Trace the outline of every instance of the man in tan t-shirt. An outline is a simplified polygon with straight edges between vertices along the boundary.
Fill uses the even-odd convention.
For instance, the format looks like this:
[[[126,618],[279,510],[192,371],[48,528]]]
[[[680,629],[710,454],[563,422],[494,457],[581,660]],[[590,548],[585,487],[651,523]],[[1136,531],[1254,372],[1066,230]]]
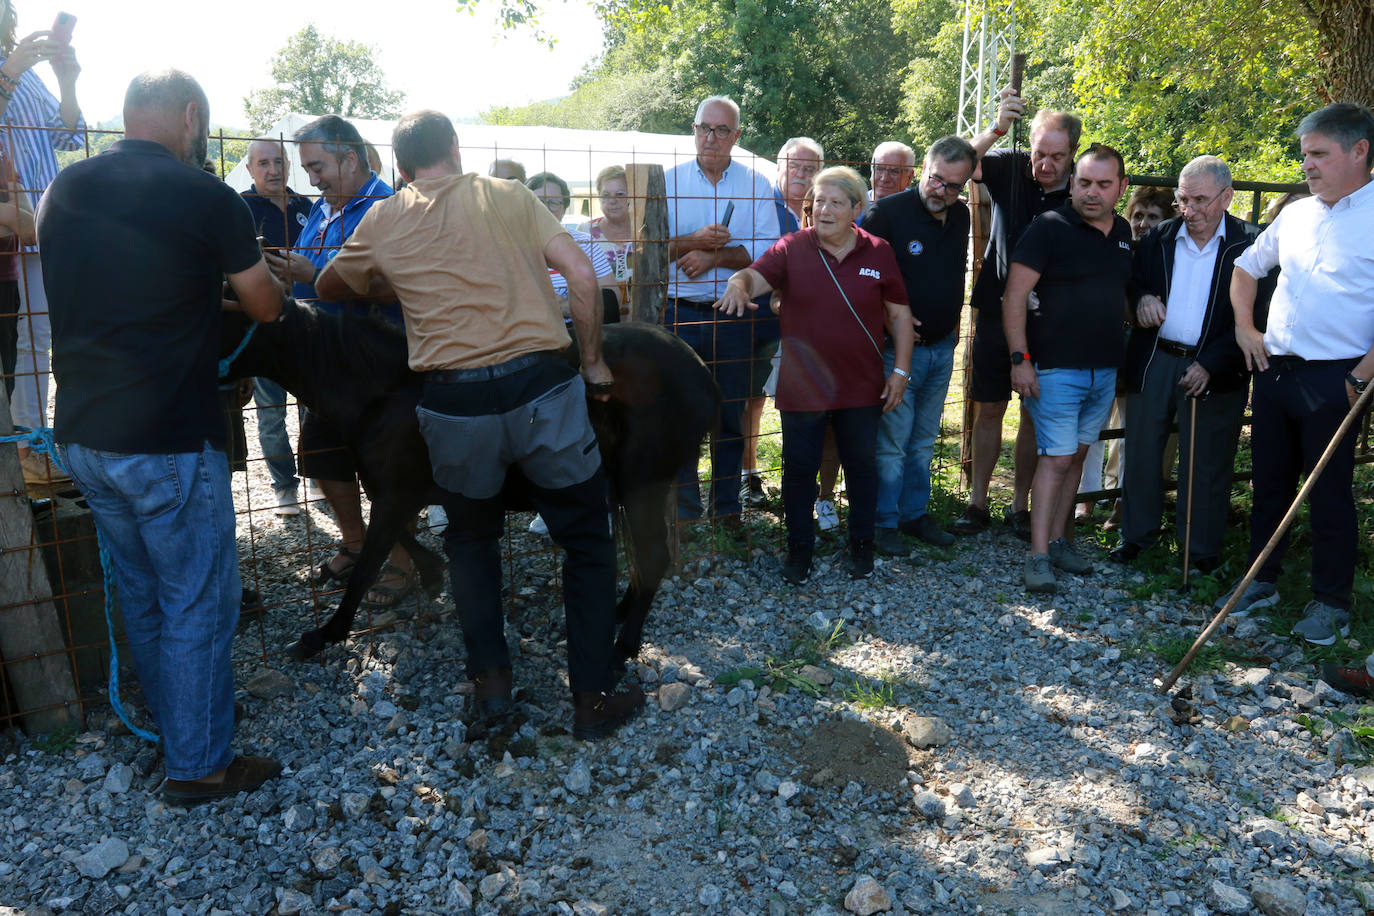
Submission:
[[[490,719],[510,712],[512,675],[503,628],[499,542],[505,517],[500,492],[510,465],[520,466],[554,541],[565,549],[564,584],[575,736],[602,738],[635,713],[645,700],[638,686],[616,692],[612,656],[615,590],[615,554],[607,517],[607,484],[585,404],[586,392],[608,398],[612,376],[601,358],[600,301],[595,274],[585,254],[530,190],[517,183],[462,172],[455,130],[446,115],[424,110],[403,117],[392,136],[398,168],[409,183],[398,195],[373,205],[315,286],[328,299],[396,294],[404,312],[410,367],[426,377],[418,415],[437,482],[447,491],[445,545],[479,713]],[[581,376],[556,354],[571,343],[547,271],[557,270],[568,280],[571,312],[581,351]]]

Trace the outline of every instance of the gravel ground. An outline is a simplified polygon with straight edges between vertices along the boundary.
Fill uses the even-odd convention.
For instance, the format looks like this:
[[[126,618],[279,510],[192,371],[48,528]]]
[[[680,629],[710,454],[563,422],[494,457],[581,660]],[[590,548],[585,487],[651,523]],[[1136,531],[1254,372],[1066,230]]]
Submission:
[[[1001,531],[883,563],[869,582],[848,582],[837,554],[823,556],[806,586],[784,587],[773,542],[736,555],[688,559],[655,604],[637,674],[651,697],[642,717],[597,745],[571,739],[554,556],[512,519],[511,622],[520,716],[499,733],[466,724],[468,693],[451,596],[409,602],[316,663],[292,665],[277,654],[329,600],[311,593],[303,570],[324,558],[333,527],[323,512],[281,521],[262,511],[272,498],[257,462],[239,496],[255,508],[239,520],[246,580],[262,588],[268,609],[245,620],[238,642],[239,748],[278,757],[287,769],[257,793],[191,810],[167,807],[156,790],[163,776],[157,754],[98,706],[73,740],[36,742],[15,734],[0,738],[0,913],[480,913],[485,914],[1174,913],[1358,914],[1373,900],[1374,774],[1351,735],[1327,720],[1357,714],[1359,704],[1316,681],[1294,645],[1250,623],[1229,637],[1228,654],[1254,660],[1187,677],[1193,705],[1178,712],[1153,686],[1169,666],[1147,647],[1197,634],[1201,614],[1174,594],[1129,598],[1131,580],[1107,564],[1048,599],[1029,600],[1019,582],[1023,545]]]

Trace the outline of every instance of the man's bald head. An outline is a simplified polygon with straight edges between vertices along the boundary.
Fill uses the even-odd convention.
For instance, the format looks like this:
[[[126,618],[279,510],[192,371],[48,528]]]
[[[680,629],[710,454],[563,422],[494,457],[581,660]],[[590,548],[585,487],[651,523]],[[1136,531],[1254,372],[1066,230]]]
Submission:
[[[195,79],[183,71],[170,69],[143,73],[135,77],[126,91],[123,109],[126,137],[156,142],[166,147],[185,162],[199,168],[205,159],[208,145],[209,104],[203,89]]]

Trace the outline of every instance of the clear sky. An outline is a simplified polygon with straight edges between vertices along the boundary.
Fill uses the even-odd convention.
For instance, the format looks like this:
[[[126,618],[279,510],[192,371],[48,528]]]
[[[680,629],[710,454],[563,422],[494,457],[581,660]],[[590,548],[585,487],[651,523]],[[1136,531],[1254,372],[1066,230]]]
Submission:
[[[476,16],[455,11],[453,0],[330,0],[314,3],[189,3],[184,0],[60,0],[17,0],[19,36],[50,27],[59,9],[77,15],[73,43],[83,70],[77,85],[82,110],[91,124],[118,117],[127,82],[142,70],[176,66],[196,76],[209,95],[212,121],[229,127],[248,127],[242,100],[249,91],[270,86],[269,61],[290,36],[312,20],[323,35],[373,44],[389,85],[406,93],[405,106],[436,108],[463,119],[492,106],[518,104],[567,94],[570,81],[601,51],[601,30],[590,5],[582,0],[546,3],[543,28],[560,38],[552,52],[524,33],[503,33],[497,24],[494,0],[488,0]],[[36,69],[50,86],[55,86],[49,66],[41,63]]]

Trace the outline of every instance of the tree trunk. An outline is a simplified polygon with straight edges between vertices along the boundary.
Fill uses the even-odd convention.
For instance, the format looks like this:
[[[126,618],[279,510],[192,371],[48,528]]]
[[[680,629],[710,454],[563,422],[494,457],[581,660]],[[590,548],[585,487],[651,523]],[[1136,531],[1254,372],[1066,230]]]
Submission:
[[[1322,91],[1329,102],[1353,102],[1374,107],[1374,0],[1303,0],[1302,7],[1318,32],[1319,56],[1323,69]]]

